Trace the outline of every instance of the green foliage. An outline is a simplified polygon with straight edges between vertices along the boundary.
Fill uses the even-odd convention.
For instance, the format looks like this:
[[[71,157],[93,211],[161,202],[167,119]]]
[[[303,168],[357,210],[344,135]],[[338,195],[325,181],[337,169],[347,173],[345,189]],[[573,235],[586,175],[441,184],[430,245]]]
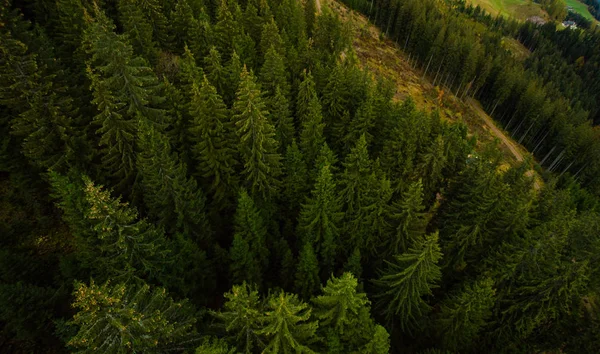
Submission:
[[[162,352],[175,349],[179,350],[192,347],[197,337],[193,328],[195,321],[193,309],[185,302],[174,302],[168,295],[165,289],[157,288],[151,291],[148,285],[133,287],[122,284],[113,285],[109,283],[99,286],[92,281],[89,286],[82,283],[76,284],[73,307],[79,310],[73,317],[73,323],[79,327],[78,333],[68,342],[69,346],[83,353],[90,353],[100,351],[104,352],[125,353],[133,351],[154,352]]]
[[[74,234],[78,256],[84,266],[91,267],[93,276],[103,279],[144,279],[161,277],[161,268],[169,263],[169,252],[162,230],[156,227],[145,220],[138,220],[137,212],[126,203],[121,202],[121,198],[114,198],[100,186],[96,186],[89,178],[85,177],[80,180],[74,180],[55,174],[51,179],[55,195],[58,199],[57,206],[62,209],[65,215],[65,220],[70,226]]]
[[[262,328],[263,315],[258,292],[250,287],[245,283],[238,285],[234,285],[230,291],[224,295],[226,300],[221,311],[212,313],[222,324],[227,333],[231,335],[239,350],[245,353],[252,353],[254,349],[262,342],[258,332]]]
[[[225,198],[232,195],[232,189],[236,189],[237,181],[234,168],[236,163],[233,127],[229,119],[229,112],[215,88],[208,81],[205,76],[200,87],[192,86],[192,97],[190,108],[190,114],[193,118],[193,123],[189,130],[191,138],[194,143],[193,150],[195,160],[198,164],[196,169],[210,187],[211,192],[215,201],[219,202]]]
[[[274,138],[275,134],[273,125],[268,121],[268,113],[265,108],[265,104],[260,90],[253,74],[244,67],[241,76],[241,80],[233,108],[234,112],[233,121],[234,121],[238,147],[242,163],[244,167],[242,174],[245,178],[245,184],[253,196],[258,196],[268,199],[272,197],[277,193],[279,186],[277,178],[281,172],[281,157],[277,151],[279,146]]]
[[[328,272],[333,265],[336,259],[338,245],[337,241],[340,235],[341,224],[343,216],[340,203],[336,191],[336,185],[332,175],[328,166],[323,166],[310,197],[305,204],[303,204],[298,223],[298,233],[301,237],[302,242],[310,243],[320,255],[323,268]]]
[[[392,211],[391,216],[394,220],[394,224],[396,231],[394,237],[388,238],[387,255],[395,255],[406,251],[413,244],[414,240],[418,239],[425,234],[425,228],[427,224],[427,218],[424,212],[423,197],[423,187],[420,180],[409,185],[408,189],[403,193],[400,200],[392,206]]]
[[[493,282],[489,277],[475,282],[465,284],[459,291],[449,295],[441,304],[439,314],[437,315],[436,324],[442,337],[446,347],[453,350],[466,349],[473,345],[479,333],[487,323],[492,313],[491,310],[495,302],[495,291],[493,288]]]
[[[211,233],[205,213],[205,197],[203,193],[198,187],[195,180],[187,177],[187,167],[179,161],[178,156],[170,152],[170,145],[166,137],[148,125],[144,126],[142,121],[139,131],[139,143],[140,151],[137,156],[138,177],[141,181],[144,196],[144,200],[150,215],[154,217],[159,225],[172,234],[181,232],[198,240],[210,238]]]
[[[309,306],[297,298],[297,295],[280,292],[281,293],[271,295],[267,300],[263,319],[264,323],[263,327],[258,333],[265,337],[266,346],[263,353],[287,353],[298,352],[313,353],[308,346],[312,341],[318,326],[317,321],[311,321],[311,311]]]
[[[288,202],[290,211],[294,212],[295,215],[300,209],[302,203],[308,191],[308,171],[304,157],[294,139],[291,145],[287,146],[287,150],[285,155],[284,166],[285,175],[283,183],[284,187],[282,194]]]
[[[242,281],[246,281],[251,284],[261,285],[262,274],[268,265],[269,261],[269,250],[267,246],[267,230],[262,218],[252,199],[246,192],[242,190],[239,197],[234,224],[235,229],[234,240],[231,251],[232,263],[232,270],[234,283],[239,283]]]
[[[319,264],[312,245],[309,243],[305,243],[300,253],[296,274],[295,285],[297,292],[301,294],[303,298],[308,299],[317,290],[320,285],[319,272]]]
[[[279,87],[275,87],[275,92],[273,97],[267,100],[267,108],[270,113],[271,119],[275,129],[275,138],[279,143],[279,147],[282,152],[292,143],[296,134],[294,126],[293,118],[290,111],[290,102]]]
[[[421,319],[431,307],[422,298],[432,294],[432,290],[441,277],[441,271],[437,264],[442,256],[438,242],[438,236],[437,232],[416,240],[414,246],[404,253],[395,256],[394,262],[387,262],[387,267],[378,280],[372,280],[378,291],[376,295],[377,300],[377,307],[389,322],[396,320],[403,330],[409,330],[416,327]]]

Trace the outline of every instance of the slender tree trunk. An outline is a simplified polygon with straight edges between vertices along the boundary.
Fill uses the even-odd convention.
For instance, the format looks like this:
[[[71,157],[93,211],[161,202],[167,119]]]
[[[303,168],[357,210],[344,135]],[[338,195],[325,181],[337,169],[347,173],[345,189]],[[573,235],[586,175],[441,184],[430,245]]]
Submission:
[[[520,129],[522,125],[524,122],[524,120],[521,120],[521,121],[515,130],[512,132],[511,137],[514,138],[514,137]]]
[[[549,133],[551,131],[548,131],[537,144],[534,149],[533,148],[532,154],[536,154],[535,153],[537,150],[541,145]]]
[[[434,55],[433,56],[433,52],[429,60],[424,73],[422,78],[425,79],[426,75],[428,71],[429,67]]]
[[[575,159],[568,165],[567,166],[561,173],[560,172],[559,178],[562,177],[563,174],[574,164],[575,160]]]
[[[527,134],[531,129],[533,127],[534,123],[532,121],[532,124],[530,126],[519,140],[518,142],[520,145]]]
[[[540,163],[541,166],[543,166],[543,165],[546,160],[556,148],[556,146],[554,146],[547,154],[542,160]]]
[[[512,122],[516,115],[516,110],[511,117],[511,118],[505,128],[507,130],[509,130],[510,125],[511,127]]]

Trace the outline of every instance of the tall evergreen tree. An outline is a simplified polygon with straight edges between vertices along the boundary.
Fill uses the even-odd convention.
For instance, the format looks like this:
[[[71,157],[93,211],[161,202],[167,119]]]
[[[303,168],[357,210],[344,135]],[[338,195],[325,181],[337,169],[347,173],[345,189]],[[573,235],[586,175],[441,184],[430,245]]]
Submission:
[[[427,222],[426,214],[422,211],[426,208],[423,204],[423,188],[420,180],[410,184],[405,192],[403,192],[400,200],[392,206],[391,216],[394,221],[394,225],[396,229],[394,236],[389,238],[386,246],[387,254],[391,256],[405,252],[412,246],[413,242],[425,234],[425,229]]]
[[[244,168],[242,174],[245,178],[247,187],[253,196],[260,196],[268,200],[275,195],[279,188],[278,177],[281,171],[281,156],[277,151],[279,146],[274,138],[275,133],[273,127],[269,121],[262,95],[253,74],[244,67],[241,76],[241,81],[233,108],[234,112],[233,119],[238,140],[238,148]]]
[[[301,122],[300,141],[300,145],[309,162],[315,160],[325,140],[323,131],[325,126],[322,119],[321,106],[317,97],[314,95],[309,102],[306,111],[306,113]]]
[[[372,281],[378,289],[377,296],[377,307],[389,322],[397,320],[402,330],[410,330],[418,325],[418,323],[430,308],[422,296],[432,295],[432,290],[441,277],[441,271],[437,264],[442,256],[438,242],[438,236],[437,232],[415,241],[415,245],[405,253],[396,256],[394,262],[386,262],[388,266],[379,279]]]
[[[94,118],[94,122],[101,127],[96,132],[101,135],[100,143],[103,147],[103,166],[118,183],[121,190],[131,182],[135,169],[135,161],[134,144],[137,126],[135,120],[145,119],[155,124],[164,124],[164,112],[151,106],[150,101],[162,101],[157,96],[158,81],[144,60],[139,57],[134,57],[132,49],[122,36],[114,33],[114,26],[104,14],[99,11],[96,15],[96,21],[90,24],[85,33],[84,42],[91,57],[88,63],[88,75],[91,81],[91,87],[94,97],[92,102],[96,105],[99,112]]]
[[[272,45],[265,55],[265,60],[261,68],[259,78],[260,78],[261,88],[267,97],[271,98],[275,97],[276,89],[278,86],[282,94],[286,97],[288,97],[290,93],[290,86],[288,82],[287,74],[283,58],[275,49]]]
[[[142,122],[139,132],[139,143],[140,151],[137,156],[137,164],[144,196],[144,200],[150,214],[157,220],[159,225],[170,233],[181,232],[198,240],[209,240],[211,232],[205,213],[206,198],[201,190],[197,185],[195,180],[188,178],[186,166],[179,160],[177,155],[173,154],[166,136],[158,132],[150,126]]]
[[[247,280],[249,283],[256,282],[260,287],[261,283],[261,277],[268,265],[270,253],[267,244],[267,228],[262,218],[251,197],[242,189],[239,198],[234,223],[235,230],[234,239],[234,243],[232,247],[232,259],[234,262],[233,267],[240,272],[247,274],[237,280]],[[251,265],[251,268],[243,269],[242,264]],[[249,253],[245,256],[242,251]],[[238,264],[234,261],[239,260]]]
[[[301,207],[302,202],[306,197],[308,190],[308,173],[306,163],[302,153],[294,140],[291,145],[287,147],[284,163],[285,176],[283,180],[284,189],[282,194],[287,202],[292,215],[297,215]]]
[[[222,95],[224,94],[225,86],[227,77],[225,69],[222,63],[221,53],[213,46],[210,50],[208,55],[204,59],[204,68],[206,72],[206,76],[212,85],[216,88],[218,93]]]
[[[193,124],[190,130],[191,139],[195,143],[193,150],[198,172],[204,179],[206,185],[209,185],[215,201],[219,203],[225,198],[232,195],[232,189],[236,189],[237,181],[234,170],[236,162],[233,126],[229,119],[229,112],[215,88],[210,84],[205,76],[199,89],[195,86],[192,87],[193,95],[190,107],[190,114],[193,118]]]
[[[288,98],[284,94],[281,89],[277,86],[275,90],[274,96],[267,101],[267,108],[270,113],[271,120],[275,128],[275,137],[279,144],[280,151],[284,152],[294,139],[296,132],[294,126],[293,118],[290,111],[290,106]]]
[[[255,348],[257,348],[262,341],[258,333],[262,326],[263,316],[258,292],[245,283],[238,285],[234,285],[230,291],[224,294],[226,300],[221,311],[212,313],[222,324],[227,333],[231,336],[232,341],[236,343],[238,350],[247,353],[252,353]]]
[[[148,60],[155,61],[157,56],[155,44],[153,41],[153,31],[152,24],[145,17],[143,11],[135,0],[120,0],[117,4],[119,15],[119,22],[123,25],[124,31],[133,47],[136,54]]]
[[[300,253],[296,272],[295,285],[297,291],[303,298],[308,299],[313,295],[320,285],[319,272],[319,264],[313,248],[310,243],[305,243]]]
[[[51,180],[55,196],[58,200],[57,205],[64,213],[63,218],[71,228],[75,237],[76,254],[84,267],[89,267],[95,277],[105,280],[110,278],[127,280],[132,279],[160,279],[163,267],[169,264],[169,250],[163,232],[145,220],[139,220],[136,211],[118,198],[111,197],[110,192],[94,184],[87,176],[80,180],[74,180],[53,173]]]
[[[314,310],[314,315],[319,321],[319,331],[327,338],[329,343],[338,341],[342,347],[340,351],[345,352],[363,351],[367,348],[373,347],[372,341],[378,330],[374,322],[370,317],[370,303],[365,294],[357,292],[358,283],[355,277],[349,273],[344,273],[340,278],[333,277],[328,280],[327,284],[323,289],[323,294],[313,298]],[[380,348],[373,353],[382,353]],[[389,343],[386,338],[383,342],[387,342],[388,349]]]
[[[298,228],[298,234],[300,235],[302,242],[307,242],[314,246],[314,247],[321,257],[323,269],[327,272],[331,270],[336,260],[339,244],[340,232],[343,215],[336,191],[336,185],[328,166],[324,166],[321,171],[310,197],[303,206],[299,217]]]
[[[149,285],[135,286],[120,284],[113,285],[108,283],[98,286],[92,281],[89,286],[81,283],[77,284],[74,293],[75,299],[73,305],[79,311],[75,314],[72,322],[79,327],[77,334],[69,340],[68,345],[82,352],[95,352],[99,351],[115,353],[136,352],[161,352],[194,348],[198,337],[194,329],[195,318],[193,309],[186,301],[176,302],[171,299],[165,289],[157,288],[151,291]]]
[[[297,295],[280,292],[281,293],[271,295],[267,300],[265,308],[265,314],[263,318],[264,326],[259,332],[265,338],[266,346],[263,353],[285,353],[300,352],[311,353],[309,345],[314,340],[315,332],[318,326],[317,321],[311,321],[311,310],[309,305],[298,299]]]
[[[491,310],[494,305],[495,299],[495,291],[493,288],[493,282],[490,278],[486,278],[479,281],[471,283],[467,283],[460,291],[447,297],[441,304],[441,312],[437,315],[436,323],[443,338],[446,347],[451,350],[466,349],[472,346],[478,334],[485,325],[492,313]]]

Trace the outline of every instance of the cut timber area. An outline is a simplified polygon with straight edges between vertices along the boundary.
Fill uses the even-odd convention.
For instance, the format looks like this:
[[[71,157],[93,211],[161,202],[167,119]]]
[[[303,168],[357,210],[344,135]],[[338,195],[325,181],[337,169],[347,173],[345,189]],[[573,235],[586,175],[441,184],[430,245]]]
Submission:
[[[494,120],[484,111],[478,101],[470,97],[463,101],[452,93],[450,89],[432,85],[422,72],[410,65],[414,59],[407,56],[396,43],[384,37],[378,28],[368,22],[367,18],[350,9],[336,1],[328,1],[327,4],[351,25],[354,49],[358,57],[360,65],[373,73],[377,76],[392,80],[396,85],[395,100],[403,100],[410,96],[415,102],[418,108],[430,111],[438,109],[442,118],[453,121],[461,121],[466,124],[470,135],[476,135],[479,141],[492,141],[496,139],[500,142],[499,146],[508,164],[515,164],[524,160],[525,156],[530,154],[495,124]],[[532,170],[526,174],[534,177],[534,188],[539,190],[542,182],[541,178]],[[318,10],[323,0],[316,0]]]

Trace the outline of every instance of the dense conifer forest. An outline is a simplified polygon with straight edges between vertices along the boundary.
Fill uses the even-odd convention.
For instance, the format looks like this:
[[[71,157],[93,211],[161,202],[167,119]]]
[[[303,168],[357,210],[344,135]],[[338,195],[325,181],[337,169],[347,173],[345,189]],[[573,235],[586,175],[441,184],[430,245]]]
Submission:
[[[600,353],[600,132],[594,123],[600,123],[600,34],[587,30],[557,30],[554,22],[542,26],[493,17],[458,0],[344,0],[340,2],[364,14],[403,50],[428,79],[462,97],[479,99],[492,117],[537,157],[507,168],[496,144],[479,142],[464,123],[444,120],[437,111],[420,111],[411,98],[396,102],[394,84],[361,68],[352,46],[352,28],[324,0],[0,0],[0,352],[7,353],[435,353]],[[526,59],[515,58],[501,41],[514,37],[532,52]],[[533,185],[532,166],[546,179],[542,187]]]

